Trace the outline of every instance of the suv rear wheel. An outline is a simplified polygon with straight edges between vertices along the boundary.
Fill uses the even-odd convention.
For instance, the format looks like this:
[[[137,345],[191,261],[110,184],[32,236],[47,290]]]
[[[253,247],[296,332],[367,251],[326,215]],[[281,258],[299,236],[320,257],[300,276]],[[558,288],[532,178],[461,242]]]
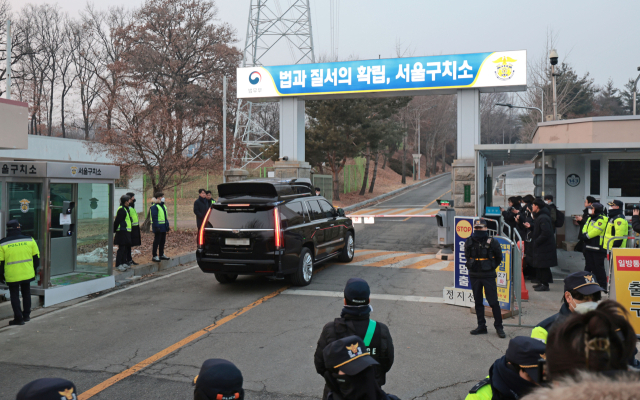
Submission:
[[[355,243],[353,234],[349,231],[345,237],[345,244],[339,257],[339,261],[348,263],[352,261],[354,257],[355,249]]]
[[[218,282],[222,284],[232,283],[233,282],[237,279],[238,275],[236,274],[230,274],[214,273],[215,277]]]
[[[310,284],[312,279],[313,273],[313,257],[310,251],[307,247],[303,247],[300,256],[299,266],[295,273],[290,276],[291,282],[294,286],[306,286]]]

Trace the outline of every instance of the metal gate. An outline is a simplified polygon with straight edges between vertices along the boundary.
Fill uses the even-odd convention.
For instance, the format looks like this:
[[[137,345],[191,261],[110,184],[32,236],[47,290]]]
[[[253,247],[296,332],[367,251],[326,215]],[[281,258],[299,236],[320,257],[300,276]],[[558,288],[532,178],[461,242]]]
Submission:
[[[313,183],[314,187],[320,188],[321,194],[323,196],[333,204],[333,190],[332,186],[333,182],[333,179],[331,175],[321,175],[313,174]]]

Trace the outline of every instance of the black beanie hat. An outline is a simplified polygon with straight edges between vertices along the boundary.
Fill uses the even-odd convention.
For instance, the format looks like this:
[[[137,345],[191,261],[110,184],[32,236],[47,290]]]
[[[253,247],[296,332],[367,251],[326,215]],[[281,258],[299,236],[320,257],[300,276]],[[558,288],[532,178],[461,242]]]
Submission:
[[[243,382],[242,372],[231,362],[223,359],[209,359],[204,362],[201,368],[200,373],[195,379],[194,400],[240,400],[244,399],[244,392],[242,388]]]
[[[32,381],[23,387],[18,393],[16,399],[21,400],[76,400],[77,398],[76,386],[70,381],[59,378],[44,378]]]

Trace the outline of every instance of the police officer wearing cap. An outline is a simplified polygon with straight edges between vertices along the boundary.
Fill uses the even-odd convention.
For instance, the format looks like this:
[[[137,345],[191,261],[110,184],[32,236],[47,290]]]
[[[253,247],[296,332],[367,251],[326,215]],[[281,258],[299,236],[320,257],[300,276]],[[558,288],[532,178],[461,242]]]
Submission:
[[[589,217],[583,227],[579,237],[584,242],[583,251],[585,259],[585,271],[594,273],[599,284],[606,288],[607,279],[604,265],[604,261],[606,257],[606,251],[604,247],[604,236],[606,227],[609,219],[604,215],[604,206],[597,202],[588,207]]]
[[[243,378],[241,371],[231,362],[223,359],[209,359],[204,362],[200,370],[199,374],[194,380],[195,387],[194,392],[194,400],[240,400],[244,399]]]
[[[10,220],[7,224],[7,235],[4,239],[0,240],[0,281],[6,282],[9,287],[11,300],[11,304],[14,314],[14,319],[9,321],[9,325],[24,325],[25,322],[30,320],[31,304],[30,284],[35,278],[35,272],[39,266],[39,250],[35,241],[31,236],[23,235],[20,229],[20,223],[16,220]],[[22,294],[23,302],[23,306],[22,311],[20,305],[20,293]]]
[[[466,262],[473,294],[478,325],[477,328],[469,332],[473,335],[486,334],[487,332],[486,321],[484,312],[483,295],[483,289],[488,303],[492,309],[494,318],[494,326],[499,337],[504,339],[506,335],[503,329],[501,312],[498,300],[496,279],[497,275],[495,270],[502,261],[502,251],[498,241],[489,236],[485,219],[477,219],[474,223],[473,233],[466,241],[464,245]]]
[[[601,300],[601,293],[603,289],[598,283],[594,274],[584,271],[580,271],[568,275],[564,280],[564,292],[562,300],[562,305],[559,312],[547,318],[535,326],[530,336],[546,343],[549,332],[554,325],[562,322],[574,312],[589,311],[597,306],[597,302]]]
[[[629,234],[629,224],[624,215],[623,202],[619,200],[614,200],[608,203],[609,208],[608,215],[608,222],[606,226],[603,242],[604,248],[609,251],[613,248],[626,247],[626,239],[609,240],[614,237],[627,237]]]
[[[72,382],[65,379],[57,378],[45,378],[32,381],[23,387],[18,393],[16,399],[19,400],[56,400],[77,399],[77,393],[75,385]]]
[[[327,368],[323,375],[326,383],[330,390],[324,399],[331,400],[400,400],[395,396],[386,394],[380,387],[375,376],[375,371],[379,364],[369,353],[365,344],[359,336],[349,336],[332,342],[323,349],[323,363]]]
[[[344,290],[344,306],[340,317],[325,325],[318,340],[314,360],[317,373],[323,376],[329,367],[325,365],[323,351],[328,344],[345,337],[355,335],[363,339],[366,349],[378,363],[375,368],[376,380],[381,387],[386,383],[386,374],[392,367],[394,360],[394,345],[388,328],[385,324],[370,319],[371,308],[370,303],[370,289],[368,283],[360,278],[350,278],[347,283]],[[327,396],[329,388],[325,386],[323,400]]]
[[[519,336],[510,340],[506,354],[494,362],[489,371],[489,376],[474,386],[467,395],[466,400],[514,399],[520,399],[538,387],[543,378],[539,374],[538,365],[540,360],[545,358],[545,344],[538,340],[523,336]]]

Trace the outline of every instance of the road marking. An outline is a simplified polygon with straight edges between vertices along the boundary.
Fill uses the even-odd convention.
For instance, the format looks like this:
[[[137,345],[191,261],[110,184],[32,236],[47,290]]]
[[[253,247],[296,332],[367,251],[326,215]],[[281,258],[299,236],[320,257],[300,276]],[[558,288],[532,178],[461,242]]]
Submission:
[[[429,303],[443,303],[443,299],[439,297],[405,296],[406,295],[377,294],[371,294],[369,299],[414,302]],[[320,291],[316,290],[296,289],[289,289],[282,292],[282,294],[291,295],[313,296],[326,297],[343,298],[344,296],[343,292]]]
[[[393,200],[410,193],[414,191],[413,190],[424,187],[433,183],[438,182],[443,179],[447,177],[447,175],[444,175],[440,177],[428,182],[426,182],[423,184],[418,186],[414,189],[407,190],[401,193],[383,201],[377,204],[378,205],[382,204],[389,201]],[[450,174],[448,174],[449,176],[450,178]]]
[[[359,256],[353,258],[352,263],[357,262],[355,263],[362,261],[388,254],[397,254],[397,252],[391,251],[375,251],[377,252],[370,253],[365,255]]]
[[[413,210],[413,208],[404,208],[406,209],[401,208],[397,208],[386,212],[384,215],[391,215],[398,214],[402,214],[405,212]]]
[[[194,333],[180,341],[170,346],[124,371],[95,386],[79,395],[78,400],[85,400],[90,398],[122,380],[136,373],[175,351],[230,321],[272,298],[282,293],[287,290],[290,286],[285,286],[239,310],[200,330]]]
[[[453,261],[445,261],[447,260],[443,261],[436,262],[428,266],[420,268],[420,269],[425,270],[429,270],[440,271],[444,270],[453,265]]]
[[[376,211],[380,209],[376,207],[372,207],[374,208],[366,208],[362,210],[357,211],[353,213],[350,214],[353,215],[362,215],[363,213],[367,213],[369,211],[376,210]]]
[[[366,266],[374,267],[378,267],[401,268],[402,266],[401,262],[408,260],[411,262],[405,264],[411,264],[419,261],[418,258],[425,259],[430,258],[434,258],[434,255],[427,255],[415,253],[408,254],[399,256],[372,263],[366,263]]]
[[[430,206],[435,202],[437,201],[437,198],[436,198],[428,204],[423,207],[426,208]],[[451,192],[451,189],[446,192],[440,195],[439,198],[441,198],[448,193]],[[403,222],[409,219],[411,217],[409,217],[404,220],[403,221]]]

